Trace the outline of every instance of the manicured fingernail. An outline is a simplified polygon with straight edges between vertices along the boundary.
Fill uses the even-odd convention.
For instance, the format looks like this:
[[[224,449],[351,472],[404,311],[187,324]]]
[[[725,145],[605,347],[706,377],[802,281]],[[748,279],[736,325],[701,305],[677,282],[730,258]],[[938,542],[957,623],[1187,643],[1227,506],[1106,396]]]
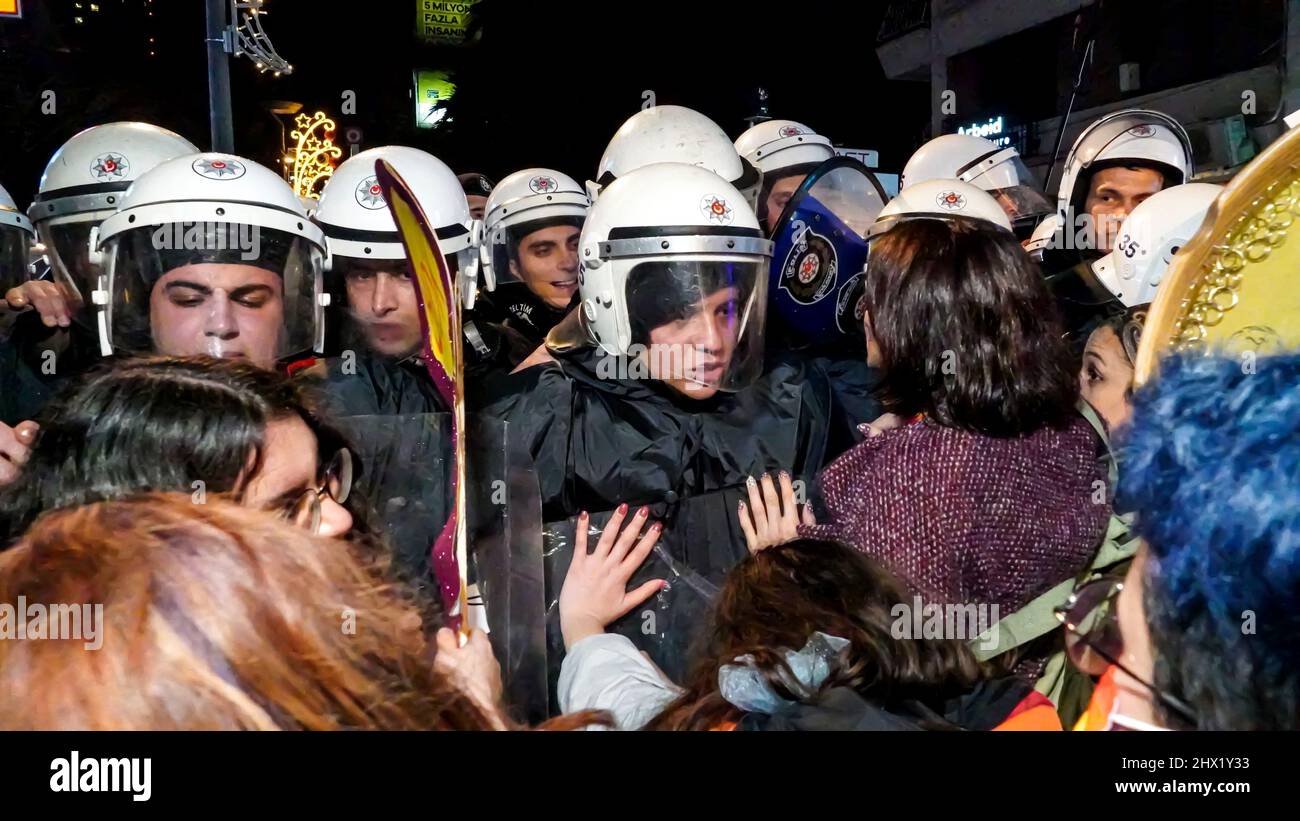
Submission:
[[[620,515],[625,515],[628,509],[628,505],[625,503],[621,503],[617,509],[617,513]]]
[[[779,472],[779,477],[786,480],[790,479],[790,475],[787,470],[783,470]]]
[[[750,488],[754,488],[757,484],[757,480],[753,476],[749,476],[746,481],[746,483]]]
[[[648,507],[643,507],[638,511],[637,516],[643,518],[648,516],[649,511]]]
[[[738,505],[738,509],[743,513],[746,509],[746,505],[745,502],[741,501]]]
[[[584,510],[580,512],[579,517],[581,521],[586,522],[589,517],[587,511]]]
[[[651,526],[651,530],[656,534],[662,531],[663,527],[662,522],[656,522]]]

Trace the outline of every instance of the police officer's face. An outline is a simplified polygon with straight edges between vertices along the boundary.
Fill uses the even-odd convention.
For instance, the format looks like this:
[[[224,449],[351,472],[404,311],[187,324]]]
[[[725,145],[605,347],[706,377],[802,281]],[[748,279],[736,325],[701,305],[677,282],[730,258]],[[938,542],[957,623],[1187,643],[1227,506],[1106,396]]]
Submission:
[[[467,194],[467,200],[469,205],[471,218],[481,220],[484,215],[488,197],[474,194]]]
[[[650,332],[649,370],[652,377],[660,380],[684,395],[694,399],[705,399],[715,395],[730,364],[737,345],[739,326],[739,289],[728,286],[712,293],[691,307],[684,317],[653,328]]]
[[[208,355],[220,358],[246,358],[262,368],[273,368],[279,352],[279,339],[284,320],[283,281],[276,273],[246,264],[200,263],[180,267],[169,272],[155,283],[150,295],[150,318],[156,352],[168,356]]]
[[[1138,204],[1162,189],[1164,178],[1160,172],[1150,168],[1113,167],[1100,170],[1092,176],[1084,210],[1092,218],[1097,238],[1097,249],[1105,254],[1110,251],[1122,221]]]
[[[524,282],[532,292],[552,307],[562,309],[569,305],[578,289],[578,246],[580,230],[573,226],[562,225],[545,228],[525,235],[519,243],[516,259],[510,261],[510,272],[518,279]]]
[[[386,356],[401,357],[413,352],[420,344],[421,336],[415,287],[407,272],[406,260],[370,260],[349,261],[345,276],[348,302],[351,315],[364,336],[369,349]]]
[[[806,178],[807,174],[795,174],[779,179],[773,183],[765,201],[765,226],[768,232],[772,231],[789,201]]]

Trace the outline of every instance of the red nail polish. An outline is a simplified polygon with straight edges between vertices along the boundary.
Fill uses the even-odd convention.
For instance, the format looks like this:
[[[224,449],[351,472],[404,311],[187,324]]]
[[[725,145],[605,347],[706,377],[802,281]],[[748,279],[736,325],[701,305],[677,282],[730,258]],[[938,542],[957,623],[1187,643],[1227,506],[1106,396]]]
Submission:
[[[649,511],[648,507],[642,507],[638,512],[638,517],[644,517],[648,516]]]
[[[617,513],[620,515],[625,515],[628,509],[628,505],[625,503],[621,503],[617,509]]]
[[[652,530],[656,533],[662,532],[663,526],[662,522],[657,522],[652,525]]]
[[[587,511],[584,510],[580,512],[580,519],[584,522],[588,521],[589,516]]]

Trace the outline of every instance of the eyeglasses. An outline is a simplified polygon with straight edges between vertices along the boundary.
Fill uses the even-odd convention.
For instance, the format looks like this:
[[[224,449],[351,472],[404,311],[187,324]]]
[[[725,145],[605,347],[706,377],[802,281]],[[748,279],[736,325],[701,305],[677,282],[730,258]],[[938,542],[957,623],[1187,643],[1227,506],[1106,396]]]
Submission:
[[[1119,660],[1123,654],[1123,642],[1118,619],[1117,600],[1125,585],[1122,580],[1112,577],[1104,577],[1086,583],[1078,587],[1064,604],[1054,611],[1066,629],[1066,651],[1075,667],[1086,674],[1097,676],[1103,674],[1108,666],[1113,665],[1146,688],[1164,705],[1195,727],[1197,723],[1194,711],[1185,703],[1136,674]]]
[[[298,526],[308,530],[314,534],[319,533],[322,515],[321,499],[326,496],[341,506],[349,497],[352,485],[353,473],[353,463],[350,451],[342,447],[333,456],[322,473],[322,477],[317,487],[305,489],[286,504],[283,509],[285,518]]]

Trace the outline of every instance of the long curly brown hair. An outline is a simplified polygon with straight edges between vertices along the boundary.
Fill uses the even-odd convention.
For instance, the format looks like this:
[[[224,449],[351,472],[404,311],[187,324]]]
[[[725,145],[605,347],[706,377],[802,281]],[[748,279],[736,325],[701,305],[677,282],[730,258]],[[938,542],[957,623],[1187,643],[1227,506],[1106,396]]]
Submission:
[[[838,543],[804,539],[764,550],[744,560],[731,571],[720,593],[709,638],[685,686],[685,692],[647,725],[646,730],[709,730],[740,718],[742,713],[719,694],[719,668],[748,653],[775,693],[791,701],[802,700],[783,683],[791,674],[783,654],[802,648],[816,630],[850,641],[818,693],[837,687],[850,687],[869,701],[887,706],[916,700],[931,706],[966,692],[988,674],[962,642],[927,639],[896,639],[891,632],[896,605],[909,604],[903,585],[869,557]]]
[[[274,516],[217,498],[195,505],[186,494],[151,494],[57,510],[40,517],[14,547],[0,554],[0,603],[102,604],[98,650],[79,640],[0,641],[0,729],[441,729],[470,730],[512,727],[508,718],[489,714],[433,667],[413,599],[401,585],[386,582],[343,541],[315,536]],[[589,714],[546,725],[545,729],[562,729],[591,723]]]

